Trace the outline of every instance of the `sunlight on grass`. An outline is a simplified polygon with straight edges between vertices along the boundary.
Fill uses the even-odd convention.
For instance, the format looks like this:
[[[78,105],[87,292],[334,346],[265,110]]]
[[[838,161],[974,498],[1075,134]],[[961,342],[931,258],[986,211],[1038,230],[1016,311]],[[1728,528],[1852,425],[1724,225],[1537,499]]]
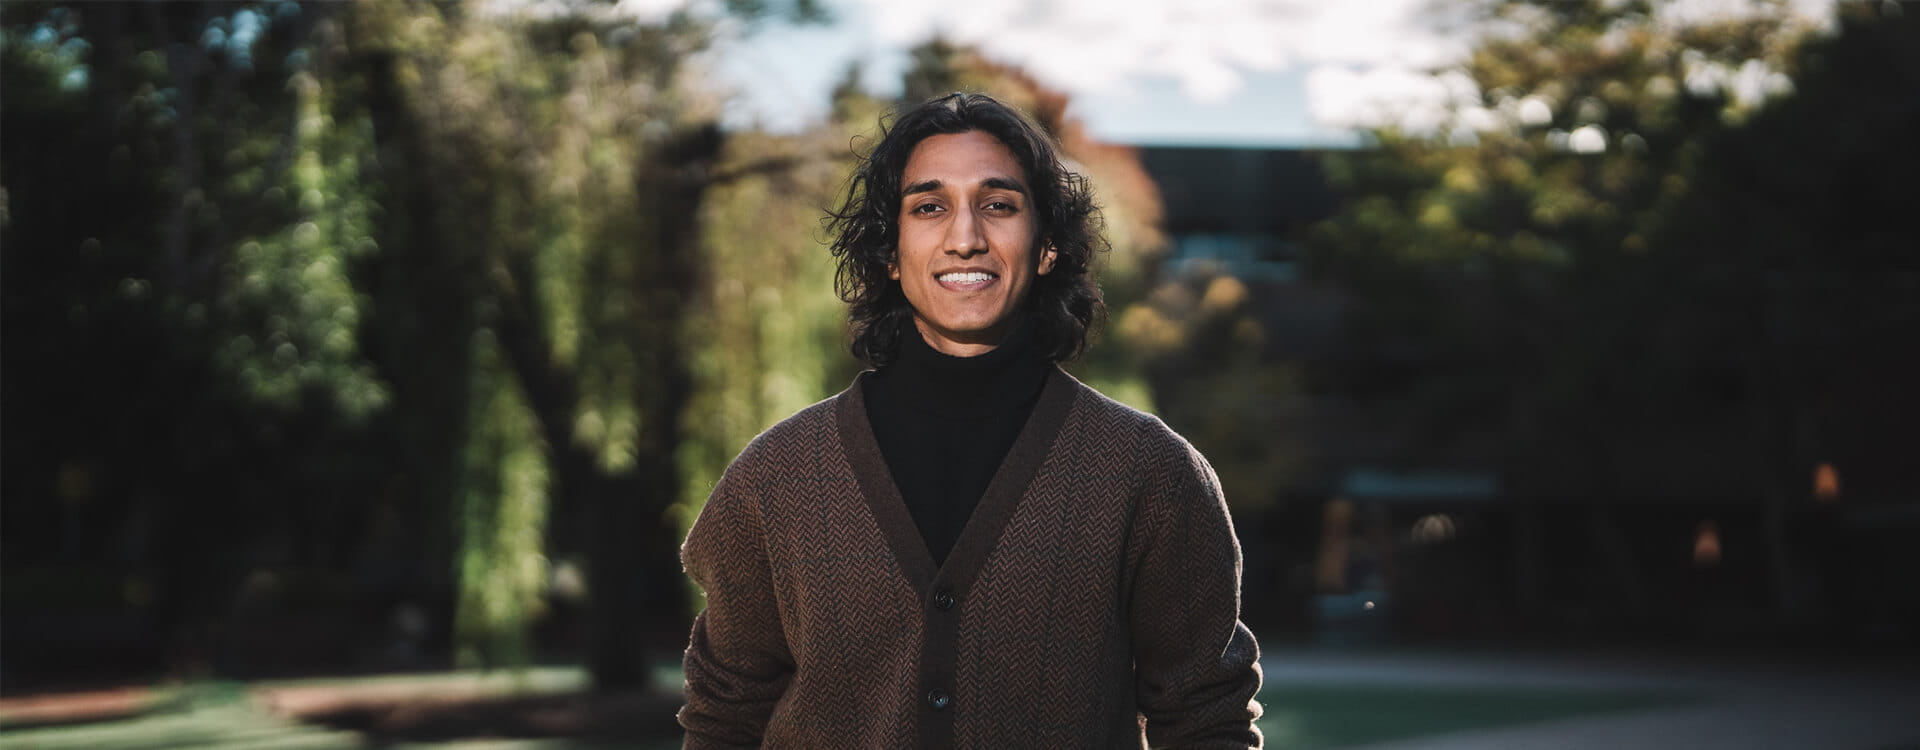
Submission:
[[[589,683],[586,671],[578,666],[542,666],[522,669],[467,670],[352,676],[329,676],[258,682],[255,687],[268,688],[311,687],[349,685],[360,687],[395,687],[428,686],[487,693],[528,692],[560,692],[586,689]]]
[[[559,693],[585,689],[589,683],[585,671],[577,667],[540,667],[517,671],[470,671],[306,678],[255,683],[217,681],[158,688],[150,710],[126,718],[96,722],[20,728],[0,726],[0,746],[9,750],[158,750],[178,748],[213,750],[357,750],[376,746],[388,750],[662,750],[680,747],[678,736],[637,743],[563,738],[521,739],[477,739],[442,742],[406,742],[376,743],[360,732],[332,729],[275,715],[257,702],[262,694],[330,687],[351,687],[361,695],[418,693],[488,695]]]

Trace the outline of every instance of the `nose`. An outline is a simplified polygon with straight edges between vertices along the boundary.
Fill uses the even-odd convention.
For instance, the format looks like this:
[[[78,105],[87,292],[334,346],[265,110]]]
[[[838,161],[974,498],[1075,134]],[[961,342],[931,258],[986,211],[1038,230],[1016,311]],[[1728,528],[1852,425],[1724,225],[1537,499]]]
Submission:
[[[967,259],[988,249],[979,219],[971,208],[955,210],[947,228],[945,252]]]

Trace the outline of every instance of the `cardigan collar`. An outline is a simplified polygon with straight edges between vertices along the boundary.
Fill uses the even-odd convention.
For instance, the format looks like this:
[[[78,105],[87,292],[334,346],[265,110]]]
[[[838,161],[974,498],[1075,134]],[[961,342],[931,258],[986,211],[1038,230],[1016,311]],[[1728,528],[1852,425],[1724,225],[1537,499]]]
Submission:
[[[940,591],[963,597],[1006,526],[1066,422],[1067,414],[1085,386],[1051,363],[1046,365],[1039,395],[1031,413],[943,565],[936,566],[892,478],[872,431],[864,391],[865,380],[875,372],[863,372],[855,383],[837,397],[837,431],[870,509],[904,574],[924,596]]]

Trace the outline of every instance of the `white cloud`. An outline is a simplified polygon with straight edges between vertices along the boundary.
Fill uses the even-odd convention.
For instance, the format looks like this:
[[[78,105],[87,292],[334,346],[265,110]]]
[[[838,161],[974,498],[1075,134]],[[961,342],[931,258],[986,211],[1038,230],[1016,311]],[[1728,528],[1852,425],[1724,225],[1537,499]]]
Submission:
[[[690,6],[689,0],[619,0],[615,6],[616,12],[626,14],[645,21],[656,22],[664,20],[676,11]]]
[[[1313,62],[1367,65],[1392,65],[1409,68],[1432,68],[1451,62],[1466,50],[1462,40],[1448,37],[1424,21],[1423,11],[1430,4],[1425,0],[1371,0],[1367,2],[1301,3],[1315,9],[1305,23],[1291,27],[1284,38],[1302,58]]]
[[[1472,82],[1458,73],[1431,74],[1466,53],[1466,39],[1442,40],[1435,27],[1420,23],[1421,0],[1338,3],[1339,12],[1326,15],[1327,33],[1312,38],[1297,49],[1304,59],[1325,61],[1308,74],[1308,105],[1315,120],[1326,126],[1351,128],[1390,125],[1412,132],[1431,133],[1448,124],[1450,111],[1457,112],[1461,126],[1483,130],[1490,120],[1479,110],[1480,93]],[[1726,88],[1743,107],[1791,91],[1791,80],[1752,59],[1736,70],[1711,62],[1690,61],[1686,84],[1697,92]],[[1763,0],[1673,0],[1656,4],[1655,17],[1658,23],[1680,26],[1747,18],[1778,11]],[[1820,30],[1830,25],[1834,0],[1788,0],[1786,23],[1804,30]],[[1545,125],[1552,115],[1543,101],[1531,97],[1519,103],[1517,117],[1525,125]],[[1604,132],[1583,128],[1569,136],[1574,150],[1606,148]]]
[[[843,12],[864,15],[884,40],[905,47],[936,34],[979,47],[992,56],[1022,66],[1043,80],[1077,94],[1121,91],[1139,75],[1179,79],[1189,97],[1200,102],[1218,101],[1240,91],[1245,72],[1281,70],[1295,64],[1396,62],[1429,66],[1455,53],[1455,43],[1416,23],[1415,13],[1427,0],[1369,0],[1365,2],[1328,3],[1309,0],[977,0],[958,12],[953,5],[915,0],[849,0]]]
[[[1653,17],[1661,23],[1676,26],[1689,26],[1733,19],[1752,18],[1779,12],[1775,3],[1758,0],[1669,0],[1654,5]],[[1833,8],[1836,0],[1788,0],[1784,5],[1791,23],[1812,29],[1827,29],[1833,22]]]
[[[1363,68],[1323,64],[1307,75],[1307,103],[1317,121],[1330,127],[1357,128],[1381,125],[1391,125],[1410,132],[1431,133],[1445,125],[1456,110],[1474,108],[1478,93],[1470,80],[1460,73],[1448,73],[1437,76],[1397,66],[1386,65]],[[1464,124],[1471,127],[1488,122],[1487,117],[1478,114],[1465,118]]]

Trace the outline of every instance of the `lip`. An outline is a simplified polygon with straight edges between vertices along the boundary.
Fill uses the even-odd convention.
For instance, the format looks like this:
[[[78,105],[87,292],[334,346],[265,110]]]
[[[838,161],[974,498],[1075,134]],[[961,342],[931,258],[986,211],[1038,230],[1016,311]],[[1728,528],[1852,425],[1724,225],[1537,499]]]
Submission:
[[[987,289],[1000,281],[1000,274],[984,268],[971,268],[964,268],[944,269],[933,274],[935,282],[941,287],[948,290],[958,292],[973,292]],[[943,280],[940,277],[950,274],[965,274],[967,273],[987,274],[988,278],[984,280],[975,282],[954,282]]]

